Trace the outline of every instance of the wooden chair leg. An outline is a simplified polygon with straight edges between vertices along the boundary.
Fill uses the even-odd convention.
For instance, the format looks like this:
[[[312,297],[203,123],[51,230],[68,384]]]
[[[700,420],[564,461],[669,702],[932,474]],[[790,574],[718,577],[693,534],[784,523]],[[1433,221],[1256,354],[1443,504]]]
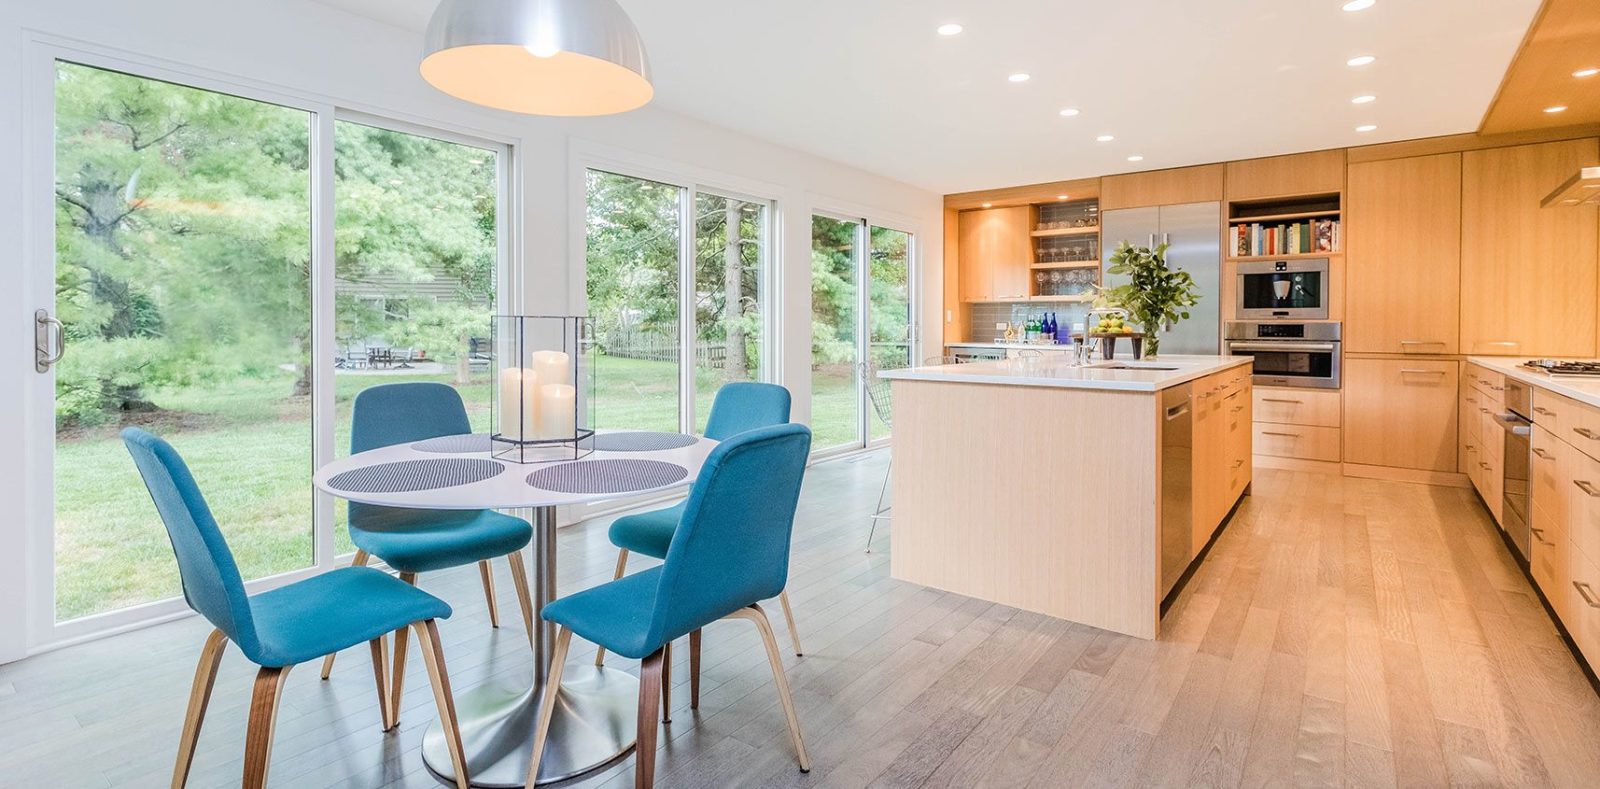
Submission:
[[[243,775],[241,785],[245,789],[265,789],[278,708],[285,679],[291,667],[260,668],[254,686],[247,728]]]
[[[227,636],[220,629],[212,631],[205,643],[198,660],[177,754],[171,785],[172,789],[181,789],[185,786],[192,763],[196,744],[213,687],[219,664],[227,643]]]
[[[798,657],[803,655],[799,634],[786,591],[780,593],[778,598],[782,608],[792,640],[795,655]]]
[[[492,628],[498,628],[499,624],[497,604],[495,596],[493,572],[491,563],[487,560],[480,560],[478,564]]]
[[[443,652],[435,621],[430,619],[412,624],[416,630],[420,651],[428,673],[443,732],[454,770],[458,789],[470,789],[470,780]]]
[[[529,770],[525,780],[525,786],[530,787],[535,786],[553,715],[553,711],[557,702],[563,671],[570,645],[571,631],[565,627],[560,627],[555,641],[551,664],[542,694],[533,738]]]
[[[670,724],[671,686],[672,644],[670,640],[662,646],[663,655],[661,673],[661,721],[665,724]]]
[[[526,568],[521,551],[514,551],[506,557],[518,597],[519,605],[530,645],[533,645],[535,637],[535,618],[526,572]]]
[[[662,682],[663,650],[658,650],[641,661],[639,683],[639,706],[637,720],[637,739],[635,752],[636,766],[635,789],[651,789],[653,782],[658,735],[657,710]]]
[[[699,706],[700,688],[700,676],[701,642],[702,632],[699,628],[689,633],[691,702],[690,706],[691,710],[697,710]]]
[[[404,626],[395,632],[395,640],[392,679],[392,688],[390,692],[390,703],[392,708],[389,718],[390,726],[397,726],[402,705],[405,668],[407,658],[409,629]],[[399,573],[399,579],[408,584],[415,585],[415,573]]]
[[[389,698],[390,684],[388,674],[389,662],[388,641],[386,636],[381,636],[369,642],[377,692],[379,701],[382,730],[386,732],[395,728],[392,719],[394,708]]]
[[[627,561],[630,552],[626,549],[621,549],[617,560],[613,581],[622,578],[625,573]],[[604,647],[598,647],[594,665],[597,667],[603,667],[604,663],[605,651]]]
[[[741,618],[750,620],[756,625],[765,645],[769,662],[780,699],[791,733],[801,771],[810,772],[810,764],[784,670],[770,623],[764,611],[757,604],[730,614],[727,618]]]
[[[324,658],[321,673],[321,679],[326,681],[329,677],[336,657],[336,653],[331,653]],[[351,566],[359,567],[367,565],[369,560],[369,554],[363,550],[358,549],[355,554]]]

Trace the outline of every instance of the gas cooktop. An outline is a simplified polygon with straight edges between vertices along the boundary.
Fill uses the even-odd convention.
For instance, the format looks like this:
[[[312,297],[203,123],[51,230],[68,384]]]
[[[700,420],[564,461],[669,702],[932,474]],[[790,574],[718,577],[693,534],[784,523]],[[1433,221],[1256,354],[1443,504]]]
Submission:
[[[1547,359],[1539,359],[1525,362],[1523,366],[1543,373],[1555,379],[1570,378],[1577,379],[1600,378],[1600,361],[1563,361]]]

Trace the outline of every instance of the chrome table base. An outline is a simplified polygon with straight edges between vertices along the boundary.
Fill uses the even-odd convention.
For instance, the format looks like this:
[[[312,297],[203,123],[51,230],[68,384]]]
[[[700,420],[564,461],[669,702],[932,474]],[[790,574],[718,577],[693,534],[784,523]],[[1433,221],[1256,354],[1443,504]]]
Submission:
[[[456,710],[472,786],[500,788],[524,786],[540,696],[550,667],[555,637],[555,625],[538,618],[538,612],[555,597],[556,544],[555,540],[556,508],[542,507],[523,512],[534,526],[532,593],[535,619],[533,679],[514,686],[494,680],[456,695]],[[617,670],[587,666],[567,666],[537,782],[544,784],[571,778],[606,765],[627,753],[636,742],[638,682],[634,676]],[[425,732],[422,750],[424,762],[432,772],[453,782],[455,772],[437,719]]]

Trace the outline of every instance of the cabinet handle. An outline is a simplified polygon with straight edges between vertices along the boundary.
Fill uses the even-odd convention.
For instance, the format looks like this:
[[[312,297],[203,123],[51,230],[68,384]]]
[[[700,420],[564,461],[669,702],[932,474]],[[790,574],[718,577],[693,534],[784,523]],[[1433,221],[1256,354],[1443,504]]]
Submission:
[[[1488,470],[1491,468],[1490,464],[1480,461],[1479,464],[1481,469]]]
[[[1555,412],[1538,406],[1533,407],[1533,411],[1537,414],[1548,416],[1556,416]]]
[[[1586,480],[1574,480],[1574,485],[1592,498],[1600,498],[1600,489],[1598,489],[1591,483]]]
[[[1262,398],[1263,402],[1294,404],[1302,404],[1304,401],[1290,399],[1274,398]]]
[[[1476,451],[1476,447],[1473,445],[1467,444],[1469,445],[1465,445],[1466,450],[1470,452]]]
[[[1265,435],[1298,438],[1301,436],[1298,434],[1282,432],[1264,431],[1261,433]]]
[[[1504,386],[1491,386],[1490,388],[1494,390],[1495,391],[1504,391]]]
[[[1593,608],[1600,608],[1600,602],[1595,599],[1592,588],[1585,582],[1574,581],[1573,584],[1586,604]]]
[[[1399,371],[1402,375],[1417,374],[1423,374],[1444,376],[1446,372],[1442,370],[1434,370],[1415,368],[1403,368]]]
[[[1538,528],[1530,527],[1530,533],[1541,543],[1548,545],[1555,545],[1549,542],[1544,539],[1544,531]]]
[[[1600,441],[1600,434],[1597,434],[1586,428],[1573,428],[1573,432],[1583,437],[1591,440]]]
[[[1240,405],[1235,407],[1230,411],[1233,413],[1237,413],[1243,410],[1244,406]]]
[[[1552,458],[1552,455],[1545,450],[1539,447],[1531,448],[1532,453],[1541,458],[1546,459]]]
[[[1446,343],[1442,341],[1407,340],[1403,340],[1398,343],[1402,346],[1421,345],[1445,345]]]
[[[1520,347],[1521,343],[1520,342],[1506,341],[1499,341],[1495,342],[1491,342],[1481,343],[1479,344],[1490,346],[1515,347]]]

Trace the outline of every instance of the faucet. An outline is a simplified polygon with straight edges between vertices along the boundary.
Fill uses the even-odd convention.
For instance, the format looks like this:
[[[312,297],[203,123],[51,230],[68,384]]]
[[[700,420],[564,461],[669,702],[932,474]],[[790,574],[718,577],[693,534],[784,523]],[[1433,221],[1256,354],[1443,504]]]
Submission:
[[[1082,342],[1075,342],[1073,366],[1082,366],[1088,363],[1093,356],[1093,351],[1097,349],[1101,338],[1093,334],[1093,328],[1099,323],[1098,316],[1109,315],[1119,315],[1126,319],[1131,316],[1128,310],[1118,307],[1098,307],[1089,309],[1085,318],[1085,330]]]

